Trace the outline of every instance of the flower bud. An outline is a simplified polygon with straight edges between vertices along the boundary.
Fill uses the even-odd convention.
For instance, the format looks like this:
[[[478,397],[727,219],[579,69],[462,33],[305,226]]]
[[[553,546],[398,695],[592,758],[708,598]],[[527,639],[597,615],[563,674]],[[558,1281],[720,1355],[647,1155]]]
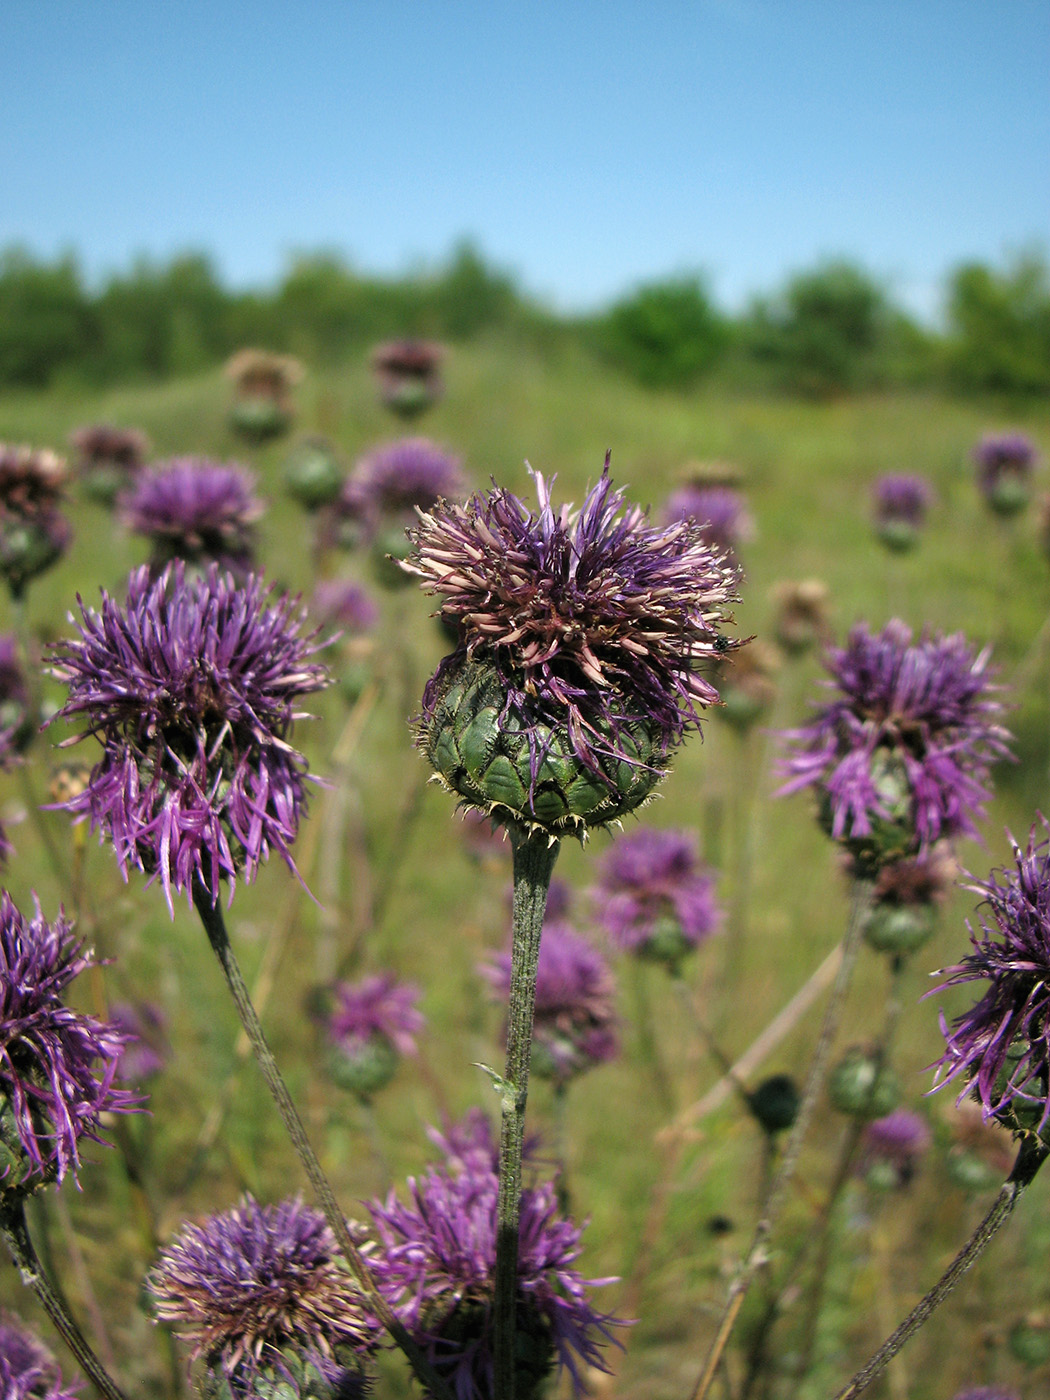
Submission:
[[[764,1131],[772,1136],[789,1128],[795,1123],[800,1103],[800,1094],[794,1079],[786,1074],[776,1074],[766,1078],[751,1092],[748,1103],[752,1113]]]
[[[829,1079],[829,1097],[837,1110],[848,1116],[866,1119],[877,1119],[888,1115],[896,1106],[900,1096],[899,1080],[894,1071],[881,1062],[881,1058],[864,1047],[856,1046],[850,1049],[834,1069]]]
[[[329,443],[325,439],[314,437],[302,442],[291,454],[285,470],[285,486],[289,494],[307,511],[315,511],[333,502],[338,496],[342,485],[344,473]]]

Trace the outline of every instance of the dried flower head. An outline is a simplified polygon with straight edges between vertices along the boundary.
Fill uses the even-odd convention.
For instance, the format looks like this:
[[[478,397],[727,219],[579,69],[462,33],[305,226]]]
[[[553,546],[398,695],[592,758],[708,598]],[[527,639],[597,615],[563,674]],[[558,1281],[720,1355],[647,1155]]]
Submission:
[[[973,450],[978,489],[990,507],[998,513],[1008,515],[1017,513],[1028,503],[1031,487],[1031,478],[1038,460],[1038,452],[1033,442],[1023,433],[1012,431],[985,434]]]
[[[927,481],[922,476],[906,473],[891,473],[878,478],[873,489],[874,519],[876,531],[880,539],[890,550],[903,551],[911,548],[917,543],[932,501],[932,491]]]
[[[894,957],[902,957],[916,951],[927,942],[934,932],[939,906],[944,903],[957,880],[959,868],[948,841],[940,841],[926,851],[881,865],[861,932],[869,945]],[[847,865],[853,875],[864,875],[864,865],[847,856]]]
[[[446,353],[444,346],[435,342],[416,339],[401,339],[380,345],[372,352],[371,361],[381,399],[393,412],[406,419],[416,417],[440,398],[444,389],[439,370]]]
[[[579,510],[553,507],[547,482],[534,472],[540,507],[536,515],[502,487],[476,496],[465,507],[444,502],[420,517],[406,569],[420,577],[424,591],[443,595],[442,616],[458,624],[460,642],[427,684],[419,740],[442,779],[468,803],[556,833],[609,822],[644,799],[663,770],[668,752],[699,724],[701,708],[718,702],[718,692],[699,670],[736,645],[719,631],[735,593],[736,572],[704,542],[694,521],[654,528],[640,507],[625,508],[622,492],[612,490],[608,463]]]
[[[255,481],[251,473],[237,463],[220,463],[207,458],[182,457],[159,464],[139,474],[132,491],[121,501],[121,515],[129,529],[150,539],[152,546],[151,566],[156,574],[175,558],[202,568],[215,562],[241,576],[252,568],[255,523],[265,509],[254,493]]]
[[[776,641],[789,653],[798,654],[807,651],[817,644],[825,644],[829,638],[829,591],[826,584],[816,578],[799,581],[783,581],[775,585],[771,594],[775,610],[773,629]]]
[[[702,481],[689,481],[672,492],[664,509],[664,522],[669,525],[679,521],[693,520],[699,526],[701,540],[730,560],[735,560],[738,545],[753,538],[754,524],[741,493],[728,485],[715,485]]]
[[[644,827],[617,840],[604,861],[600,882],[594,893],[595,915],[616,947],[673,965],[717,931],[723,918],[715,896],[715,875],[698,862],[695,839],[689,832]]]
[[[997,1117],[1009,1126],[1043,1132],[1050,1118],[1050,843],[1035,824],[1024,851],[1013,843],[1014,866],[993,870],[987,879],[967,886],[981,897],[976,928],[968,921],[973,951],[959,963],[942,970],[936,991],[977,981],[988,984],[980,1000],[948,1025],[942,1014],[941,1027],[946,1039],[946,1053],[937,1063],[936,1085],[963,1077],[965,1085],[960,1098],[971,1089],[987,1117]],[[1050,832],[1045,819],[1039,817],[1044,832]]]
[[[75,463],[77,474],[85,490],[97,500],[111,504],[121,490],[125,490],[144,467],[149,453],[149,441],[145,434],[135,429],[121,428],[107,423],[81,427],[70,435],[70,442],[76,454]]]
[[[64,993],[78,974],[94,964],[94,959],[72,935],[71,926],[61,915],[48,924],[35,900],[35,916],[27,921],[6,891],[0,891],[0,1184],[0,1192],[31,1185],[34,1179],[59,1181],[80,1168],[80,1140],[103,1141],[98,1131],[103,1112],[133,1112],[139,1099],[112,1086],[126,1038],[117,1026],[65,1006]]]
[[[357,983],[339,982],[333,989],[335,1004],[327,1021],[327,1032],[333,1051],[330,1061],[333,1077],[345,1087],[365,1098],[384,1086],[393,1075],[400,1057],[414,1055],[417,1049],[415,1037],[425,1028],[425,1016],[416,1008],[422,992],[415,984],[400,983],[389,972],[366,977]]]
[[[584,1070],[615,1058],[619,1048],[615,1027],[615,983],[606,959],[587,939],[564,920],[546,918],[540,947],[536,987],[532,1071],[562,1087]],[[479,969],[503,1005],[508,1002],[511,984],[511,953],[505,952]]]
[[[236,352],[225,365],[224,374],[232,383],[237,394],[246,397],[269,397],[282,402],[305,375],[302,364],[292,357],[254,348],[245,348]]]
[[[715,714],[738,730],[747,731],[768,712],[775,702],[778,694],[777,678],[783,663],[782,655],[775,645],[756,638],[743,650],[727,657],[717,670],[718,684],[724,706]]]
[[[17,640],[13,634],[0,634],[0,768],[5,768],[31,744],[36,732],[36,718],[30,707],[30,691]]]
[[[233,1209],[207,1218],[200,1224],[187,1223],[163,1252],[147,1280],[157,1316],[193,1347],[192,1355],[226,1378],[235,1397],[250,1395],[260,1373],[285,1382],[293,1396],[318,1393],[298,1386],[304,1365],[335,1387],[345,1379],[348,1389],[332,1393],[357,1397],[360,1366],[356,1358],[374,1349],[380,1335],[377,1323],[362,1310],[359,1288],[339,1258],[335,1240],[321,1212],[294,1198],[272,1206],[260,1205],[247,1193]]]
[[[69,686],[69,699],[56,718],[84,718],[84,736],[96,735],[104,748],[87,788],[64,804],[68,811],[89,816],[92,827],[112,839],[123,875],[130,865],[161,881],[170,910],[173,890],[189,892],[198,878],[217,896],[221,878],[251,877],[273,849],[294,869],[290,850],[305,805],[306,761],[288,742],[299,697],[325,687],[328,673],[310,660],[318,644],[300,635],[301,611],[286,595],[273,599],[254,575],[242,588],[215,567],[190,579],[179,561],[153,581],[145,567],[132,573],[123,607],[103,591],[101,612],[80,604],[79,637],[54,646],[51,672]]]
[[[55,563],[68,547],[73,532],[60,509],[66,481],[66,462],[52,450],[0,444],[0,572],[7,580],[13,597],[20,597],[29,581]]]
[[[0,1395],[5,1400],[74,1400],[80,1389],[78,1382],[67,1385],[63,1382],[57,1363],[48,1349],[17,1319],[7,1312],[0,1312]]]
[[[370,1205],[381,1249],[372,1262],[381,1290],[439,1374],[447,1378],[458,1400],[486,1400],[493,1394],[493,1301],[496,1248],[498,1176],[475,1152],[453,1166],[431,1167],[421,1179],[409,1181],[410,1203],[402,1205],[393,1194]],[[558,1214],[555,1187],[544,1184],[523,1190],[519,1233],[516,1360],[516,1393],[524,1400],[536,1400],[554,1364],[569,1371],[577,1395],[584,1393],[580,1363],[606,1371],[599,1346],[619,1320],[596,1310],[587,1299],[586,1288],[610,1283],[612,1279],[584,1280],[573,1265],[580,1252],[581,1230]]]
[[[909,627],[895,619],[874,635],[862,623],[852,630],[845,648],[828,650],[826,662],[837,697],[817,710],[809,725],[783,734],[789,750],[781,765],[789,780],[780,790],[780,796],[813,786],[822,803],[822,817],[834,839],[845,842],[856,859],[871,867],[928,849],[938,839],[977,834],[973,819],[983,814],[989,764],[1008,754],[1009,733],[996,722],[1003,709],[989,678],[987,650],[976,655],[963,636],[924,635],[914,644]]]

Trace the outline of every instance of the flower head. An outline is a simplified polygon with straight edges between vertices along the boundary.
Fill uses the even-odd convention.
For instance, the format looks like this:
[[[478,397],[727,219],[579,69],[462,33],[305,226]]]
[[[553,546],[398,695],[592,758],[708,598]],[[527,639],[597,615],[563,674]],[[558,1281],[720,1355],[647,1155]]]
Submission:
[[[402,339],[379,345],[372,353],[371,362],[382,401],[394,412],[404,419],[414,418],[440,398],[443,391],[440,368],[446,349],[436,342],[414,339]]]
[[[373,518],[378,521],[391,516],[413,516],[416,509],[429,510],[440,500],[457,498],[463,494],[464,486],[460,460],[425,437],[400,439],[373,450],[358,462],[353,477]]]
[[[224,366],[224,374],[232,383],[237,394],[242,397],[270,398],[284,403],[292,388],[302,380],[304,373],[302,364],[292,357],[254,348],[243,348],[235,353]]]
[[[70,435],[70,442],[76,453],[76,471],[83,485],[92,496],[107,503],[112,503],[119,491],[126,488],[144,467],[149,450],[149,442],[145,434],[135,429],[121,428],[107,423],[81,427]]]
[[[193,1345],[192,1355],[226,1378],[235,1396],[251,1395],[254,1379],[262,1371],[294,1385],[303,1366],[311,1368],[330,1384],[346,1379],[348,1386],[360,1376],[355,1357],[373,1349],[379,1337],[378,1324],[362,1310],[359,1288],[340,1261],[335,1240],[321,1212],[294,1198],[272,1206],[260,1205],[247,1193],[233,1209],[184,1226],[162,1253],[148,1280],[158,1318],[171,1324],[176,1333]],[[361,1393],[353,1388],[334,1392],[349,1397]]]
[[[29,1330],[10,1314],[0,1311],[0,1395],[5,1400],[73,1400],[80,1388],[78,1383],[64,1385],[58,1366],[50,1352]]]
[[[157,1075],[162,1071],[170,1055],[170,1048],[167,1037],[167,1017],[159,1005],[151,1002],[115,1002],[110,1009],[112,1023],[125,1035],[125,1042],[117,1068],[118,1077],[126,1082],[140,1083]]]
[[[0,573],[6,578],[13,597],[20,597],[29,581],[57,561],[68,547],[72,534],[69,524],[60,509],[66,481],[66,462],[50,449],[36,449],[26,446],[11,446],[0,443]]]
[[[365,977],[358,983],[340,982],[334,987],[335,1005],[327,1021],[327,1032],[334,1051],[331,1062],[334,1077],[346,1087],[366,1098],[389,1081],[400,1057],[414,1055],[417,1049],[415,1037],[425,1027],[426,1019],[416,1007],[422,993],[416,985],[398,982],[389,972]]]
[[[59,1181],[79,1169],[81,1138],[102,1142],[99,1130],[102,1113],[134,1111],[140,1100],[112,1086],[126,1038],[117,1026],[65,1006],[63,996],[76,976],[95,962],[74,937],[70,925],[61,915],[49,925],[36,902],[34,918],[26,920],[6,891],[0,891],[0,1164],[0,1193],[36,1178]]]
[[[594,891],[595,914],[615,946],[623,950],[674,963],[713,934],[720,926],[722,915],[715,896],[715,876],[698,862],[694,837],[686,831],[642,828],[617,840],[604,862],[599,887]]]
[[[959,963],[942,970],[943,981],[933,991],[977,981],[988,983],[980,1000],[949,1026],[942,1015],[941,1022],[947,1050],[937,1065],[936,1083],[946,1083],[962,1076],[988,1118],[995,1116],[1012,1126],[1030,1127],[1041,1134],[1050,1119],[1050,844],[1033,825],[1025,851],[1013,843],[1014,867],[993,870],[986,881],[979,881],[967,887],[982,897],[976,927],[968,921],[973,951]],[[1044,831],[1050,832],[1045,819],[1041,819]]]
[[[791,749],[781,765],[789,780],[780,790],[781,796],[811,785],[818,790],[831,836],[849,844],[857,857],[879,864],[927,849],[937,839],[976,834],[974,818],[983,814],[990,762],[1009,754],[1009,733],[996,722],[1003,708],[989,679],[987,650],[976,655],[960,633],[947,637],[925,634],[915,643],[905,623],[895,620],[873,635],[862,623],[853,629],[844,648],[830,650],[825,661],[838,696],[818,709],[809,725],[783,735]]]
[[[881,477],[876,481],[873,492],[875,527],[880,539],[888,548],[898,551],[909,549],[917,542],[932,500],[932,493],[928,483],[922,476],[906,473],[891,473]]]
[[[826,643],[829,635],[828,607],[829,591],[826,584],[816,578],[798,581],[783,581],[775,585],[771,594],[775,608],[774,633],[777,642],[790,654],[801,654],[817,644]]]
[[[283,595],[273,600],[255,575],[242,587],[215,567],[191,579],[178,561],[154,581],[145,567],[132,573],[123,607],[103,591],[101,612],[80,604],[79,638],[55,645],[51,672],[69,686],[69,698],[59,716],[85,720],[83,735],[97,735],[104,749],[86,788],[63,804],[68,811],[89,815],[92,827],[112,839],[124,877],[131,865],[161,880],[170,910],[173,890],[188,890],[200,878],[216,898],[220,878],[251,877],[273,849],[294,869],[290,851],[305,804],[306,762],[288,743],[298,697],[323,688],[328,678],[324,668],[309,661],[318,645],[300,634],[296,602]]]
[[[615,983],[604,956],[566,921],[546,919],[540,946],[536,987],[532,1070],[562,1086],[587,1068],[613,1059],[619,1050],[615,1027]],[[481,967],[481,971],[503,1004],[509,999],[511,980],[511,954],[507,952]]]
[[[392,1191],[385,1201],[370,1204],[381,1249],[372,1262],[380,1286],[400,1319],[460,1400],[487,1400],[493,1389],[493,1304],[496,1249],[498,1176],[476,1152],[456,1164],[430,1168],[421,1179],[409,1181],[409,1204],[401,1204]],[[618,1320],[593,1308],[585,1289],[614,1281],[610,1279],[584,1280],[573,1265],[580,1252],[581,1230],[559,1214],[554,1185],[544,1184],[523,1190],[519,1231],[517,1317],[517,1393],[525,1400],[534,1400],[554,1363],[569,1370],[577,1395],[583,1391],[580,1363],[604,1370],[600,1345]]]
[[[736,572],[706,544],[693,520],[657,529],[639,507],[624,508],[623,493],[612,490],[607,463],[601,477],[578,511],[554,507],[545,478],[533,472],[541,507],[535,515],[502,487],[476,496],[465,506],[439,503],[411,533],[415,548],[405,567],[420,577],[424,591],[443,595],[442,617],[458,624],[460,643],[431,679],[424,693],[420,741],[443,779],[469,803],[557,830],[606,822],[641,802],[660,775],[668,751],[699,725],[701,708],[719,702],[716,688],[699,670],[734,646],[719,630],[735,592]],[[578,779],[586,791],[572,792]]]
[[[349,634],[366,632],[375,626],[379,618],[379,611],[373,598],[362,585],[350,579],[326,579],[319,582],[315,588],[311,604],[311,611],[323,625],[336,626]]]
[[[895,1187],[905,1186],[910,1182],[919,1161],[930,1145],[931,1133],[925,1119],[910,1110],[900,1108],[883,1117],[870,1121],[864,1129],[858,1166],[860,1174],[883,1184]]]
[[[236,463],[220,463],[207,458],[181,457],[160,464],[141,473],[122,503],[122,517],[130,529],[151,539],[153,549],[152,566],[156,573],[175,558],[203,568],[213,562],[242,575],[252,568],[254,525],[264,508],[254,493],[253,475]]]
[[[1029,498],[1032,475],[1038,460],[1038,452],[1033,442],[1024,433],[1014,432],[987,433],[973,449],[978,489],[992,509],[1001,514],[1010,515],[1024,508]]]
[[[700,481],[687,483],[675,490],[668,499],[664,512],[665,525],[692,519],[699,527],[701,540],[730,560],[735,560],[737,545],[753,537],[754,525],[742,494],[730,486],[713,485]]]

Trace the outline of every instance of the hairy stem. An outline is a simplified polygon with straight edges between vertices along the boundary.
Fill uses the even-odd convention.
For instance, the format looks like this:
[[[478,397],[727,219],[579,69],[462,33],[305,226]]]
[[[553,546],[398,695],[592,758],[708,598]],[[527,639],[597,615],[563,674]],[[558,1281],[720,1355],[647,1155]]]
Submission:
[[[331,1185],[308,1139],[305,1129],[262,1030],[241,971],[230,944],[221,907],[199,876],[193,885],[193,898],[210,943],[218,958],[247,1036],[290,1139],[309,1179],[340,1250],[350,1267],[373,1314],[388,1331],[408,1359],[416,1375],[430,1395],[450,1400],[447,1388],[381,1295],[368,1264],[352,1239]]]
[[[126,1400],[124,1393],[113,1380],[91,1347],[57,1291],[50,1282],[39,1260],[27,1228],[22,1200],[16,1200],[0,1208],[0,1231],[25,1284],[33,1289],[52,1322],[82,1369],[106,1400]]]
[[[973,1266],[1012,1213],[1021,1195],[1031,1182],[1050,1153],[1050,1149],[1035,1137],[1026,1136],[1022,1141],[1013,1170],[1000,1190],[996,1200],[969,1240],[934,1286],[866,1364],[836,1396],[834,1400],[851,1400],[862,1393],[951,1293],[966,1272]]]
[[[505,1072],[500,1086],[501,1122],[493,1326],[495,1379],[495,1400],[513,1400],[517,1276],[523,1143],[540,941],[550,881],[560,844],[541,832],[523,837],[514,844],[514,875],[512,963],[508,1016]]]

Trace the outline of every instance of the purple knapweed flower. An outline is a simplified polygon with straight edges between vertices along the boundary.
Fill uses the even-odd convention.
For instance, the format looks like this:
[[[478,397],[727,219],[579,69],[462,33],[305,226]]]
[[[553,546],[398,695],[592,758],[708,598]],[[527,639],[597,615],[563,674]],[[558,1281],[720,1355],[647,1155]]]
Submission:
[[[8,1189],[31,1185],[34,1179],[59,1181],[79,1170],[81,1138],[103,1143],[99,1130],[102,1113],[135,1111],[139,1098],[113,1086],[126,1038],[117,1026],[64,1005],[63,996],[77,975],[94,964],[94,958],[73,935],[71,926],[61,915],[48,924],[34,896],[35,916],[27,921],[6,891],[0,891],[0,1162],[0,1197]]]
[[[987,433],[973,449],[978,488],[990,507],[998,513],[1006,515],[1013,514],[1024,508],[1028,501],[1031,487],[1031,478],[1038,460],[1038,453],[1034,443],[1025,434],[1015,431]]]
[[[322,625],[334,626],[349,634],[366,632],[375,626],[379,619],[379,611],[374,599],[362,585],[351,579],[329,579],[320,581],[316,586],[309,609]]]
[[[873,489],[874,520],[876,532],[881,540],[890,550],[903,551],[911,548],[917,543],[932,501],[932,492],[928,482],[922,476],[906,473],[891,473],[880,477],[875,483]]]
[[[578,511],[554,508],[545,478],[532,471],[541,507],[536,515],[499,486],[462,506],[445,501],[424,515],[411,533],[415,549],[404,567],[420,577],[425,592],[443,595],[441,617],[458,624],[459,644],[427,684],[419,739],[439,774],[467,803],[556,830],[606,822],[637,805],[653,787],[668,753],[699,722],[701,708],[718,702],[718,690],[699,670],[736,645],[719,631],[736,586],[736,572],[705,543],[695,521],[654,528],[640,507],[624,507],[623,492],[612,490],[607,461],[601,477]]]
[[[532,1058],[532,1071],[562,1087],[588,1068],[615,1058],[619,1048],[615,1027],[615,983],[605,958],[587,939],[564,920],[547,918],[544,924],[540,948],[536,986]],[[479,969],[503,1005],[509,998],[511,982],[511,953],[505,952]]]
[[[346,491],[361,501],[371,534],[393,532],[414,521],[416,510],[430,510],[440,501],[456,499],[463,495],[465,487],[460,460],[428,439],[420,437],[400,439],[377,448],[359,460]]]
[[[335,1240],[322,1214],[296,1198],[265,1207],[246,1194],[232,1210],[210,1216],[199,1224],[186,1223],[158,1259],[147,1280],[157,1317],[192,1345],[192,1359],[203,1358],[211,1371],[227,1381],[235,1397],[252,1396],[256,1379],[278,1380],[291,1387],[292,1396],[326,1394],[308,1386],[320,1377],[341,1400],[365,1394],[359,1358],[373,1350],[379,1338],[379,1325],[362,1309],[359,1286],[341,1262]]]
[[[171,1052],[167,1037],[167,1016],[155,1002],[135,1002],[114,1002],[110,1008],[110,1020],[125,1035],[125,1042],[117,1067],[117,1076],[126,1082],[141,1083],[157,1075],[163,1070]]]
[[[731,487],[690,482],[674,490],[668,498],[663,515],[665,525],[669,525],[682,521],[693,521],[699,527],[701,541],[734,562],[738,545],[753,538],[754,524],[742,494]]]
[[[145,566],[132,573],[123,607],[103,591],[101,612],[80,604],[79,637],[53,647],[52,673],[69,686],[69,699],[57,718],[79,718],[104,747],[86,788],[62,804],[112,840],[123,875],[130,865],[161,881],[172,913],[172,890],[189,892],[196,878],[217,898],[220,879],[251,878],[273,849],[294,869],[290,848],[305,806],[306,762],[288,742],[299,698],[328,684],[326,669],[311,662],[317,641],[300,635],[301,611],[286,595],[273,599],[254,575],[243,587],[213,565],[206,574],[190,577],[178,561],[152,581]]]
[[[129,529],[150,539],[152,546],[151,568],[155,574],[176,558],[200,569],[214,562],[242,577],[253,567],[254,525],[265,509],[255,494],[255,479],[247,469],[235,463],[224,463],[197,457],[182,457],[158,464],[140,473],[131,491],[121,499],[121,516]]]
[[[409,1181],[410,1203],[402,1204],[391,1191],[386,1200],[369,1204],[381,1249],[371,1260],[381,1291],[439,1374],[446,1378],[457,1400],[490,1400],[494,1385],[493,1306],[496,1251],[498,1176],[475,1153],[456,1165],[430,1168],[422,1178]],[[524,1400],[534,1400],[554,1365],[569,1370],[577,1396],[584,1392],[580,1363],[606,1371],[599,1346],[619,1320],[592,1307],[585,1290],[616,1281],[610,1278],[584,1280],[573,1265],[580,1252],[581,1229],[559,1215],[554,1184],[546,1183],[522,1191],[517,1270],[516,1393]]]
[[[925,1119],[915,1112],[900,1108],[883,1117],[870,1121],[864,1129],[857,1171],[875,1184],[899,1188],[907,1185],[913,1177],[917,1164],[930,1145],[931,1133]]]
[[[988,650],[976,655],[961,633],[947,637],[925,633],[913,644],[910,628],[895,619],[874,635],[863,623],[852,629],[846,647],[829,649],[825,662],[838,697],[818,708],[808,726],[783,733],[789,749],[780,766],[789,779],[779,791],[780,796],[811,786],[820,794],[823,820],[834,839],[847,842],[857,858],[875,865],[928,849],[937,839],[977,835],[974,818],[983,814],[989,765],[1008,754],[1009,733],[996,722],[1003,709],[988,675]]]
[[[1040,838],[1038,825],[1033,825],[1025,851],[1013,842],[1014,867],[994,869],[986,880],[966,886],[981,897],[977,929],[967,920],[973,951],[959,963],[941,970],[942,980],[932,993],[976,981],[989,983],[980,1001],[948,1025],[942,1013],[941,1026],[948,1048],[936,1065],[935,1086],[963,1077],[973,1096],[980,1102],[984,1116],[1042,1133],[1050,1119],[1050,840]],[[1046,819],[1039,817],[1045,832],[1050,832]]]
[[[4,1400],[74,1400],[80,1390],[80,1383],[64,1384],[57,1363],[50,1352],[27,1327],[9,1313],[0,1312],[0,1397]]]
[[[644,827],[617,840],[605,859],[599,885],[593,893],[596,918],[617,948],[675,966],[685,954],[705,941],[719,929],[723,916],[715,895],[715,876],[697,860],[695,839],[689,832]]]
[[[416,1007],[422,992],[415,984],[399,983],[389,972],[366,977],[357,983],[339,982],[333,989],[335,1004],[327,1020],[327,1032],[333,1051],[330,1062],[334,1078],[345,1087],[366,1098],[387,1083],[396,1069],[399,1057],[415,1055],[417,1048],[415,1037],[425,1028],[426,1019]]]
[[[0,574],[6,579],[13,598],[20,598],[30,580],[53,565],[68,548],[73,533],[60,508],[64,495],[67,471],[65,460],[49,449],[37,449],[0,443]]]

